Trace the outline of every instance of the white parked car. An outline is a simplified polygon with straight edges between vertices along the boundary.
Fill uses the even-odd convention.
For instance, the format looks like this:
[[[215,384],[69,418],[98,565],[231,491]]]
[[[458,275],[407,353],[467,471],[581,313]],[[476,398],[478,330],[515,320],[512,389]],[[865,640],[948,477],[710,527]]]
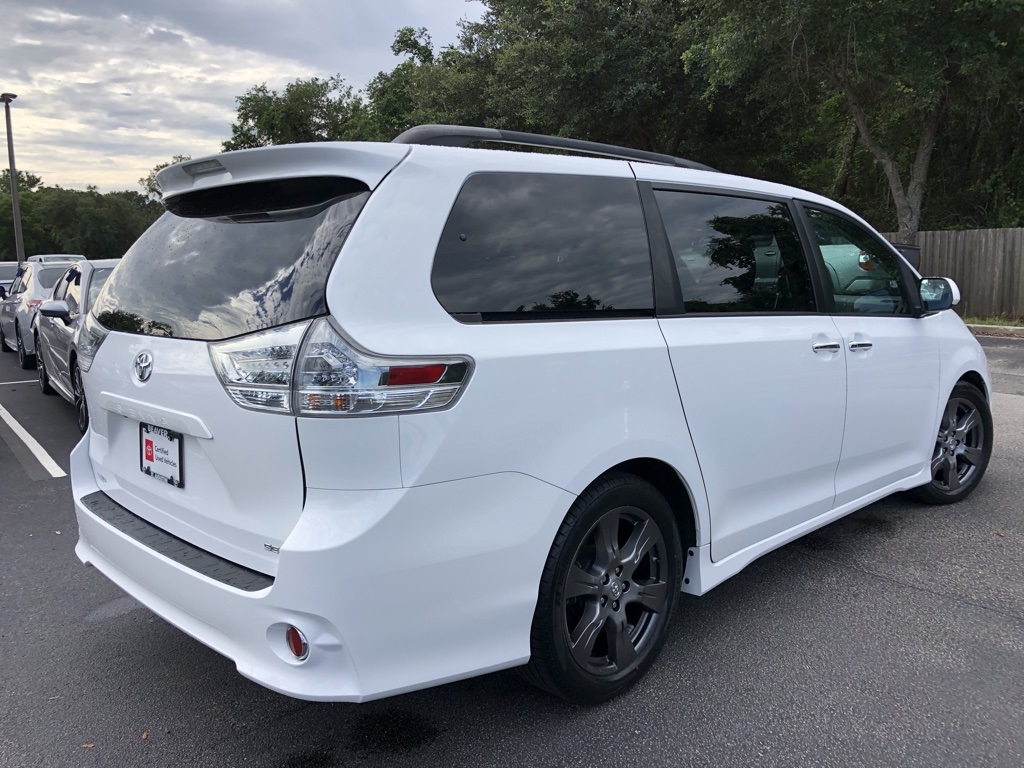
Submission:
[[[721,173],[666,156],[500,131],[433,126],[414,129],[391,144],[346,143],[282,146],[221,154],[168,167],[158,176],[168,211],[129,250],[98,296],[78,345],[92,425],[72,455],[72,482],[80,530],[77,554],[162,617],[234,661],[240,673],[280,693],[309,700],[363,701],[517,665],[540,687],[573,701],[600,702],[625,690],[652,664],[681,592],[703,594],[767,552],[899,490],[937,504],[961,500],[979,484],[991,452],[990,381],[983,351],[953,311],[957,288],[942,278],[922,279],[866,222],[833,201],[798,189]],[[431,146],[483,140],[549,145],[618,156],[600,158]]]
[[[70,264],[66,262],[24,262],[20,266],[9,293],[0,301],[0,352],[17,352],[22,369],[31,369],[35,367],[35,349],[31,327],[39,306],[50,294],[57,280]]]

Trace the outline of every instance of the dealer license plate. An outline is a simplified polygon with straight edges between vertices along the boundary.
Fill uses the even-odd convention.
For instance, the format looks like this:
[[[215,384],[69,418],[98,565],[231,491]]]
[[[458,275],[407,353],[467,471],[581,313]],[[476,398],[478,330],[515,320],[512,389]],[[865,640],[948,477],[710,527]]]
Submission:
[[[140,468],[143,473],[179,488],[184,488],[183,447],[182,434],[149,424],[140,423]]]

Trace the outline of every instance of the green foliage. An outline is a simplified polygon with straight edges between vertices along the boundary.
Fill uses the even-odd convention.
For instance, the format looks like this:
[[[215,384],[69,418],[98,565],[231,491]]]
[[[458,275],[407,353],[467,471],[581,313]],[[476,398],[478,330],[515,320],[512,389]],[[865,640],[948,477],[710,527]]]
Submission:
[[[225,151],[276,144],[363,139],[367,133],[364,103],[339,75],[324,79],[314,77],[307,80],[297,80],[287,85],[282,93],[268,89],[266,84],[255,86],[237,99],[237,121],[231,126],[232,136],[222,144]]]
[[[426,29],[399,28],[391,50],[402,59],[356,94],[338,77],[295,81],[280,94],[258,85],[239,98],[238,118],[225,149],[298,141],[356,139],[387,141],[413,125],[428,123],[475,125],[575,137],[686,156],[726,171],[792,184],[840,199],[883,230],[1024,225],[1024,167],[1019,138],[1024,130],[1024,0],[664,0],[485,0],[486,12],[480,22],[463,23],[457,43],[435,51]]]
[[[19,196],[26,256],[41,253],[80,253],[92,259],[119,258],[135,240],[162,212],[162,207],[138,192],[124,191],[100,194],[94,189],[81,191],[40,186]],[[16,256],[13,222],[11,215],[11,198],[8,190],[0,189],[0,210],[9,213],[0,217],[0,260],[14,260]]]
[[[707,98],[720,99],[722,89],[741,84],[748,104],[774,103],[798,108],[800,102],[824,105],[840,99],[864,146],[885,176],[901,232],[912,237],[916,233],[934,153],[954,163],[943,151],[950,141],[962,141],[971,127],[956,122],[969,115],[986,121],[1005,111],[1005,95],[1016,101],[1019,121],[1022,56],[1021,38],[1022,2],[1012,0],[696,0],[693,43],[684,57],[692,73],[698,69],[708,76]],[[832,142],[833,153],[845,151],[842,142]],[[994,154],[1002,154],[1008,145],[999,143]]]
[[[159,201],[162,196],[161,191],[157,183],[156,177],[159,171],[171,165],[191,159],[191,155],[174,155],[170,161],[157,164],[146,176],[139,179],[138,184],[143,188],[146,198],[153,201]]]
[[[19,192],[19,196],[24,193],[29,192],[42,185],[41,178],[34,174],[21,171],[17,171],[17,183]],[[10,169],[3,169],[0,173],[0,189],[9,194],[11,189],[10,184]]]

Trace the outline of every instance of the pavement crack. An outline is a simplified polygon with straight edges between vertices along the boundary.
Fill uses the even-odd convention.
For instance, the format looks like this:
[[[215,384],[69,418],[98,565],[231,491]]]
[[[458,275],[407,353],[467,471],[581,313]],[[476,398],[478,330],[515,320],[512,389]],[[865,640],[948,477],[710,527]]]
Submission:
[[[957,595],[932,589],[909,582],[860,566],[818,554],[801,547],[801,550],[806,557],[813,558],[846,569],[859,572],[887,582],[959,604],[967,605],[1020,622],[1024,623],[1024,615],[1011,612]]]

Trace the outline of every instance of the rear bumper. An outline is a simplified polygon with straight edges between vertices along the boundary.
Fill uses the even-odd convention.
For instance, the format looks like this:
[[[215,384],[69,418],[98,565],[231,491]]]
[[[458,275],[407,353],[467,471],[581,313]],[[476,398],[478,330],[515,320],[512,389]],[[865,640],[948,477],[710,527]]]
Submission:
[[[216,581],[140,543],[92,512],[81,500],[98,489],[89,458],[88,433],[71,455],[72,482],[80,533],[75,553],[160,616],[233,661],[241,674],[279,693],[314,701],[364,701],[525,663],[529,656],[529,636],[541,571],[555,533],[574,497],[567,492],[523,474],[504,473],[414,488],[379,491],[331,491],[308,489],[303,515],[281,548],[276,578],[268,588],[247,592]],[[291,659],[283,636],[288,624],[299,627],[310,641],[310,657],[301,664]]]

